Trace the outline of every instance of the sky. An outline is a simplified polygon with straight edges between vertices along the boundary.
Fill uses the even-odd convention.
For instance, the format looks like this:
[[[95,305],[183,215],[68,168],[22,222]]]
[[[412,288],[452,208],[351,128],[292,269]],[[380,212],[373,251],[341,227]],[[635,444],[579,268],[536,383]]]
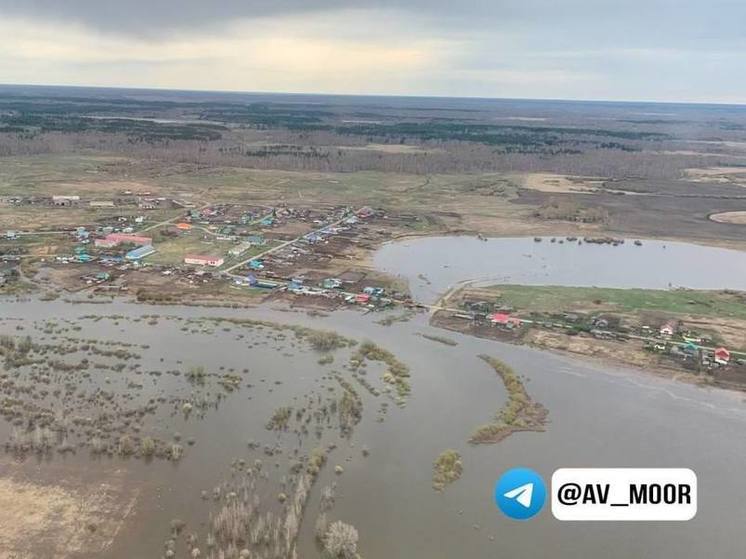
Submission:
[[[482,97],[668,101],[746,103],[746,0],[417,0],[149,0],[0,0],[0,83],[107,86],[205,90]]]

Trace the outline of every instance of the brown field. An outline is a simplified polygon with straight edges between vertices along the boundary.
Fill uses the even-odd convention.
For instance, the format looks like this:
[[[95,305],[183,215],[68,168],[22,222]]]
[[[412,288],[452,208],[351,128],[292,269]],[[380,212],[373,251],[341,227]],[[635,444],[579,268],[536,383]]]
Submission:
[[[554,193],[595,192],[603,185],[604,179],[599,177],[585,177],[544,173],[532,173],[524,175],[518,176],[517,180],[523,187],[544,192]]]
[[[372,143],[364,146],[336,146],[338,149],[376,151],[384,153],[395,154],[418,153],[422,154],[440,152],[444,150],[436,149],[424,149],[416,145],[396,144],[376,144]]]
[[[746,180],[746,167],[711,167],[707,168],[692,168],[684,170],[684,177],[688,180],[696,182],[727,184],[740,184]]]
[[[272,206],[282,203],[290,206],[369,205],[395,213],[408,213],[422,217],[416,225],[396,231],[394,236],[453,233],[481,234],[497,236],[546,234],[559,235],[606,231],[617,234],[691,240],[714,244],[739,244],[746,240],[746,234],[707,218],[713,211],[712,199],[702,196],[696,182],[627,180],[613,182],[614,190],[600,189],[603,178],[545,173],[502,173],[421,175],[367,171],[345,173],[275,170],[172,164],[121,157],[43,156],[5,158],[0,174],[0,195],[16,195],[30,192],[40,196],[58,193],[58,185],[80,185],[88,195],[104,198],[119,190],[146,190],[167,197],[191,200],[197,205],[208,203],[250,203],[257,206]],[[53,229],[64,226],[91,225],[121,213],[140,213],[127,208],[52,208],[40,206],[0,207],[0,229]],[[551,199],[568,199],[581,205],[606,208],[610,215],[609,223],[589,225],[571,222],[541,220],[533,217],[535,210]],[[717,213],[743,210],[743,200],[737,196],[740,186],[712,184],[719,192]],[[145,214],[149,224],[181,215],[181,210],[155,210]],[[671,196],[674,192],[686,194],[687,198]]]
[[[124,491],[120,473],[115,471],[108,482],[80,485],[80,480],[74,485],[63,479],[49,485],[8,477],[0,479],[0,559],[30,559],[40,557],[52,557],[60,559],[84,556],[100,556],[108,549],[127,517],[131,514],[136,498],[136,493]]]
[[[742,225],[746,224],[746,211],[733,211],[731,212],[723,212],[710,215],[709,217],[713,222]]]

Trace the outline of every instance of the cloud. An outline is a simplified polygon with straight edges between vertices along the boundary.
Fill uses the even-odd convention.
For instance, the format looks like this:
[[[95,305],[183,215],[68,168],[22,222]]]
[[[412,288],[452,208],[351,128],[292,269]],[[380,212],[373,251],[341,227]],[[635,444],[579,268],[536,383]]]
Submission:
[[[675,44],[696,39],[702,42],[726,41],[743,36],[743,26],[746,21],[746,3],[729,0],[630,0],[623,2],[612,0],[468,0],[457,2],[450,0],[342,0],[12,0],[0,0],[0,14],[10,17],[44,20],[56,23],[77,23],[110,33],[157,35],[183,30],[199,32],[241,20],[257,20],[276,17],[311,17],[347,11],[363,11],[380,14],[397,14],[414,21],[414,33],[420,28],[437,28],[440,33],[476,31],[507,32],[517,29],[534,38],[538,47],[545,33],[553,42],[561,35],[566,43],[604,40]]]
[[[367,0],[0,0],[0,80],[20,82],[144,86],[241,90],[537,97],[676,99],[746,99],[746,58],[739,55],[746,50],[746,2],[677,0],[463,0],[378,0],[373,5]]]
[[[232,24],[220,34],[191,36],[183,32],[163,39],[125,37],[92,31],[81,25],[62,26],[18,20],[0,20],[0,36],[11,36],[13,40],[0,42],[0,75],[18,76],[12,81],[24,83],[54,83],[59,84],[90,83],[98,85],[265,91],[319,91],[353,93],[384,93],[392,89],[405,93],[406,78],[437,69],[448,57],[449,45],[441,41],[424,38],[404,41],[392,40],[383,45],[376,39],[336,37],[327,33],[328,19],[314,26],[310,21],[286,20],[265,20],[260,24],[248,22]]]

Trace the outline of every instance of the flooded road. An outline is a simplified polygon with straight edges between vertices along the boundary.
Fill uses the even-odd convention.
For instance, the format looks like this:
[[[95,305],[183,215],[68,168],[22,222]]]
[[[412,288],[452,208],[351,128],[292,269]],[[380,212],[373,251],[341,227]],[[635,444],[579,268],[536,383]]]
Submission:
[[[311,492],[299,538],[300,558],[320,556],[312,534],[322,486],[337,481],[337,498],[331,517],[353,524],[361,534],[359,550],[364,558],[415,558],[559,557],[662,558],[736,557],[746,548],[741,475],[737,465],[746,463],[746,407],[743,395],[719,390],[707,390],[634,371],[583,362],[550,353],[447,333],[458,345],[450,346],[424,339],[420,334],[444,335],[428,325],[424,315],[386,327],[376,323],[377,316],[342,310],[322,318],[268,307],[244,310],[144,306],[124,303],[91,305],[33,301],[1,303],[0,334],[17,335],[19,323],[31,334],[34,322],[70,320],[82,329],[66,335],[147,345],[142,351],[142,370],[205,366],[211,371],[249,368],[243,388],[227,395],[201,419],[165,412],[151,428],[167,439],[174,431],[197,442],[176,462],[113,458],[89,459],[87,452],[55,457],[33,468],[43,470],[62,460],[97,475],[115,468],[125,470],[128,487],[139,488],[137,503],[106,557],[162,557],[171,521],[178,518],[203,539],[214,504],[201,498],[201,491],[209,492],[227,476],[236,460],[262,460],[273,481],[289,462],[298,438],[293,432],[277,433],[264,428],[273,408],[299,404],[308,393],[324,393],[330,370],[343,371],[348,350],[337,351],[333,365],[320,366],[317,353],[279,332],[245,331],[230,323],[206,322],[205,317],[246,318],[332,330],[356,340],[370,340],[389,350],[410,367],[412,392],[405,407],[391,406],[382,422],[376,412],[386,399],[361,390],[365,412],[349,441],[326,430],[320,440],[337,444]],[[503,518],[492,501],[493,484],[502,471],[517,465],[534,468],[548,479],[557,467],[690,467],[699,475],[699,513],[688,523],[573,524],[555,521],[547,509],[531,522],[517,523]],[[465,441],[477,426],[486,423],[507,398],[501,381],[478,354],[488,354],[503,360],[523,376],[529,396],[548,407],[550,422],[545,433],[517,433],[497,445],[471,446]],[[446,448],[458,449],[464,459],[464,476],[440,494],[431,489],[432,461]],[[152,388],[155,394],[191,392],[181,377],[163,376]],[[372,363],[365,378],[375,385],[382,370]],[[279,444],[283,453],[269,457],[260,449]],[[268,480],[265,498],[272,499],[278,489]],[[343,465],[344,474],[334,474],[334,465]],[[249,439],[259,443],[259,449],[248,448]],[[371,450],[366,458],[360,450],[365,446]]]
[[[433,303],[452,286],[466,280],[485,285],[498,284],[546,285],[592,287],[667,289],[674,287],[697,289],[731,289],[746,290],[746,254],[739,251],[676,242],[644,240],[642,246],[636,246],[630,238],[621,246],[572,242],[558,236],[554,243],[546,236],[540,243],[529,237],[509,238],[494,238],[483,241],[474,237],[457,236],[453,237],[430,237],[386,244],[374,255],[373,262],[379,270],[408,279],[414,299],[426,303]]]

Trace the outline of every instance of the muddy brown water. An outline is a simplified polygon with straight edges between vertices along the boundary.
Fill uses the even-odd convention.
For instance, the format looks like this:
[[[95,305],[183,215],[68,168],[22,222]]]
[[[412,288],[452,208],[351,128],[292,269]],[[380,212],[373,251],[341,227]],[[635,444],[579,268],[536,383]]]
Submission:
[[[715,390],[709,391],[621,369],[590,365],[552,354],[448,333],[460,345],[448,347],[420,337],[420,333],[438,334],[423,317],[386,327],[356,312],[338,312],[323,318],[264,307],[248,311],[140,306],[131,304],[81,305],[34,301],[2,303],[1,323],[0,334],[33,333],[33,325],[54,321],[62,329],[72,322],[82,329],[64,335],[149,345],[140,351],[140,371],[178,369],[201,365],[211,372],[250,369],[241,383],[252,385],[227,396],[200,419],[162,411],[152,420],[147,433],[168,440],[175,431],[197,442],[179,463],[112,458],[90,459],[86,451],[52,458],[81,469],[81,479],[104,477],[107,469],[125,470],[129,489],[138,489],[137,507],[106,556],[114,557],[160,557],[172,518],[187,521],[188,529],[203,535],[211,506],[199,497],[226,479],[234,459],[260,460],[279,477],[298,441],[294,433],[272,434],[263,427],[275,408],[298,404],[307,393],[324,393],[323,376],[341,367],[349,352],[339,351],[334,365],[323,367],[316,362],[319,356],[287,332],[244,330],[234,325],[201,322],[202,317],[252,318],[331,329],[351,338],[372,340],[392,351],[412,369],[413,395],[403,410],[392,405],[383,423],[377,422],[375,411],[385,397],[374,398],[358,386],[367,411],[350,442],[326,433],[321,441],[338,443],[309,501],[298,545],[302,557],[318,557],[312,531],[321,487],[335,480],[339,483],[337,505],[330,516],[356,525],[364,557],[489,557],[505,553],[513,557],[536,557],[551,551],[560,557],[594,556],[601,552],[613,556],[698,557],[715,547],[718,556],[731,556],[745,545],[737,526],[745,513],[734,487],[743,487],[730,464],[744,463],[746,444],[739,443],[746,418],[741,395]],[[377,266],[406,276],[419,300],[431,300],[454,284],[465,279],[540,284],[654,287],[742,288],[746,275],[742,253],[681,244],[646,241],[642,247],[540,243],[527,239],[442,238],[387,245],[376,256]],[[519,465],[531,466],[548,477],[557,466],[665,466],[694,468],[700,476],[700,513],[687,525],[566,525],[553,520],[548,511],[532,522],[517,525],[502,518],[492,504],[492,485],[502,470]],[[472,447],[465,443],[469,434],[503,404],[505,392],[494,372],[476,357],[483,352],[502,358],[524,375],[529,393],[549,408],[551,422],[546,433],[519,433],[495,446]],[[182,378],[163,375],[156,379],[127,370],[105,374],[113,379],[103,385],[100,375],[80,383],[83,387],[125,391],[131,376],[144,385],[137,398],[190,394]],[[430,488],[431,462],[445,448],[455,448],[464,455],[465,476],[440,495]],[[247,440],[283,447],[283,454],[271,458],[247,447]],[[270,500],[279,489],[268,482],[264,497]],[[336,463],[346,468],[341,478],[332,473]],[[43,469],[45,462],[30,458],[27,463]],[[372,366],[368,376],[374,383],[379,369]],[[160,315],[154,324],[143,314]],[[362,446],[370,448],[370,456],[362,457]],[[318,442],[304,441],[306,451]],[[0,428],[7,437],[9,425]]]
[[[445,334],[428,326],[426,315],[386,327],[375,323],[374,316],[344,310],[323,318],[266,307],[244,310],[144,306],[124,303],[94,305],[31,301],[2,303],[0,316],[25,322],[70,319],[83,329],[70,335],[151,345],[142,355],[143,369],[197,366],[248,369],[252,387],[230,394],[202,420],[165,417],[153,428],[166,437],[175,430],[198,441],[178,463],[111,458],[91,460],[86,453],[51,459],[79,465],[81,480],[110,468],[125,469],[128,486],[142,489],[135,510],[106,556],[116,558],[161,557],[172,518],[184,519],[191,530],[204,530],[209,508],[199,496],[225,479],[234,458],[261,459],[272,472],[275,460],[286,464],[287,453],[273,459],[247,448],[247,440],[293,448],[296,435],[271,433],[263,427],[274,409],[319,388],[321,375],[341,366],[345,353],[341,349],[336,363],[325,367],[316,364],[318,355],[301,344],[291,348],[292,334],[283,342],[268,341],[266,335],[254,331],[238,341],[236,326],[226,333],[219,326],[206,333],[187,334],[181,330],[185,319],[209,316],[261,319],[333,330],[355,339],[369,339],[390,350],[412,369],[412,395],[404,409],[391,405],[384,422],[378,423],[374,412],[384,397],[374,398],[358,386],[367,410],[351,441],[341,441],[312,492],[299,541],[300,557],[319,557],[312,535],[320,488],[334,480],[338,481],[337,503],[330,517],[356,525],[360,534],[360,551],[365,558],[417,558],[560,557],[661,558],[736,557],[746,548],[744,496],[740,466],[746,462],[746,407],[743,395],[719,390],[707,390],[629,370],[591,364],[541,351],[447,333],[459,345],[451,347],[422,338],[418,333]],[[502,518],[492,502],[493,484],[503,470],[518,465],[532,467],[548,478],[555,468],[572,466],[691,467],[699,476],[699,513],[688,523],[572,524],[555,521],[547,509],[531,522],[517,523]],[[523,375],[530,395],[549,409],[550,422],[545,433],[518,433],[497,445],[472,447],[465,442],[474,428],[487,420],[505,401],[505,392],[495,373],[476,356],[483,352],[503,359]],[[457,449],[464,456],[464,476],[440,494],[431,490],[431,463],[447,447]],[[80,319],[89,314],[139,317],[144,314],[160,314],[159,323]],[[16,320],[3,320],[0,333],[19,334]],[[183,381],[169,377],[156,390],[177,389]],[[46,463],[32,460],[27,467],[44,469]],[[332,472],[337,463],[346,469],[340,477]],[[373,382],[377,369],[371,365],[368,377]],[[370,456],[362,457],[362,446],[370,447]]]
[[[746,254],[739,251],[668,241],[642,240],[642,246],[636,246],[633,239],[626,239],[624,244],[617,246],[568,241],[559,236],[553,244],[550,237],[543,237],[540,243],[530,237],[478,239],[474,237],[454,236],[450,237],[429,237],[386,244],[374,256],[374,265],[382,271],[408,279],[413,296],[421,302],[432,303],[449,288],[463,281],[477,281],[476,285],[513,284],[592,287],[665,289],[679,287],[695,289],[731,289],[746,290]]]

